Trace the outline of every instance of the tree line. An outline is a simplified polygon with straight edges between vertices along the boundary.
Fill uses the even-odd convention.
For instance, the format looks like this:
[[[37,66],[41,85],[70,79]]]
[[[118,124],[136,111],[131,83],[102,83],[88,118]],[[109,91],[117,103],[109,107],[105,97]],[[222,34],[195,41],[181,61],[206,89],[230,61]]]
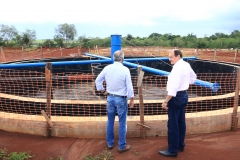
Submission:
[[[58,25],[55,29],[55,34],[53,39],[47,39],[42,41],[36,40],[36,31],[28,29],[27,28],[25,32],[19,33],[15,27],[11,25],[10,26],[2,24],[0,27],[0,46],[9,47],[18,47],[22,46],[27,47],[63,47],[70,48],[74,47],[91,48],[97,45],[99,47],[110,47],[111,41],[110,37],[103,38],[95,37],[78,36],[76,28],[74,24],[69,24],[65,23]],[[130,34],[127,34],[127,36],[123,37],[122,44],[123,47],[130,46],[152,46],[169,47],[192,48],[197,48],[201,49],[206,48],[217,48],[221,49],[240,48],[240,31],[234,30],[231,34],[217,33],[210,36],[206,36],[203,38],[197,38],[197,36],[191,33],[186,36],[174,35],[170,33],[163,34],[155,33],[150,34],[148,37],[134,37]]]

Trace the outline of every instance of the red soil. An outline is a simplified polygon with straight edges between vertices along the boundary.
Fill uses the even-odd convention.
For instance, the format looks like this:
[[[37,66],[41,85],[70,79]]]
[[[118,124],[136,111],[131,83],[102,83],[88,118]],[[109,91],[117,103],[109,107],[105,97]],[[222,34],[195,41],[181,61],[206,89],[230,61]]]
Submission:
[[[33,159],[39,160],[48,159],[51,157],[56,160],[60,155],[65,160],[69,160],[80,159],[90,153],[94,156],[101,154],[106,148],[106,143],[105,139],[89,138],[90,139],[74,138],[68,138],[52,137],[48,139],[46,137],[30,135],[15,133],[11,133],[0,130],[0,149],[4,148],[8,149],[8,153],[15,152],[23,152],[32,151],[30,152],[36,156]],[[195,135],[186,135],[186,146],[184,152],[179,152],[176,159],[183,160],[239,160],[240,146],[240,128],[236,132],[230,131],[225,131],[216,133]],[[118,153],[117,141],[118,139],[115,140],[115,144],[114,148],[109,152],[114,153],[112,157],[116,160],[156,160],[161,159],[163,160],[172,159],[158,154],[158,150],[163,150],[167,148],[167,137],[148,137],[144,139],[138,138],[127,138],[127,143],[133,147],[130,151],[123,153]]]

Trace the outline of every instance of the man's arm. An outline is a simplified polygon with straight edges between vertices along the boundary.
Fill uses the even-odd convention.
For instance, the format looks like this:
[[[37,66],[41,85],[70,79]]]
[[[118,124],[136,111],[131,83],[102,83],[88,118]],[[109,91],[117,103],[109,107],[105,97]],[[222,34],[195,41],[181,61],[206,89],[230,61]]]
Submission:
[[[134,105],[134,93],[132,83],[130,72],[129,69],[126,76],[126,80],[127,92],[127,97],[128,97],[130,101],[129,102],[129,106],[131,109]]]
[[[97,91],[99,91],[104,92],[105,90],[103,84],[103,83],[105,79],[105,67],[102,71],[97,77],[95,81],[95,83]]]

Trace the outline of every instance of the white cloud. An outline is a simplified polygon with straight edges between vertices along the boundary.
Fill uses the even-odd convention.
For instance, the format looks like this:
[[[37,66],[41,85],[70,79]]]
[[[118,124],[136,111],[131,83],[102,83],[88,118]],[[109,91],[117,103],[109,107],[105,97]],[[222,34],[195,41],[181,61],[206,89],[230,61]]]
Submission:
[[[151,26],[162,22],[158,22],[155,20],[161,18],[181,20],[183,21],[209,19],[223,12],[224,12],[232,7],[240,4],[239,0],[230,0],[226,1],[212,0],[165,0],[124,0],[120,1],[112,0],[44,0],[6,0],[1,2],[0,17],[0,23],[6,22],[11,23],[25,23],[29,22],[38,23],[46,22],[65,23],[89,23],[115,25],[124,25],[129,24],[134,25]]]

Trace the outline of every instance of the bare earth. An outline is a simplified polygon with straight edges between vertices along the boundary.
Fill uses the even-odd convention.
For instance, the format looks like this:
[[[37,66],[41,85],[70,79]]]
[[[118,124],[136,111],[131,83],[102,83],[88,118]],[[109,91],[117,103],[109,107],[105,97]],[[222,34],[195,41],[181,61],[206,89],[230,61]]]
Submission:
[[[97,139],[67,138],[54,137],[48,138],[42,136],[38,136],[15,133],[6,132],[0,130],[0,149],[7,148],[9,153],[14,152],[23,152],[32,151],[30,152],[36,156],[32,159],[41,160],[45,160],[50,158],[57,159],[57,157],[62,156],[64,160],[82,159],[82,157],[88,154],[92,153],[93,156],[98,155],[103,152],[106,148],[106,143],[105,139]],[[226,131],[215,133],[196,135],[186,135],[186,146],[184,152],[180,152],[175,159],[188,160],[240,160],[240,128],[236,132],[230,131]],[[114,154],[113,158],[117,160],[158,160],[173,159],[170,157],[165,157],[158,154],[158,150],[163,150],[167,148],[167,137],[147,137],[146,139],[136,138],[127,138],[127,143],[132,145],[132,149],[130,151],[123,153],[118,153],[117,141],[118,139],[115,140],[115,147],[110,151]]]

